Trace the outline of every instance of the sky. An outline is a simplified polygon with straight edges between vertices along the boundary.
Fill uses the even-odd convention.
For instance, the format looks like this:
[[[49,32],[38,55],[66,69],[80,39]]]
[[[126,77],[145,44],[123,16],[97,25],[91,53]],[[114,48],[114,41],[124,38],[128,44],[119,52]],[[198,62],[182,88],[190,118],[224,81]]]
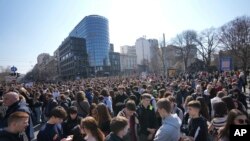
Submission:
[[[0,0],[0,66],[6,67],[15,65],[20,73],[25,73],[31,70],[37,62],[37,56],[41,53],[48,53],[53,56],[53,53],[76,25],[86,16],[94,14],[100,15],[106,17],[109,21],[110,43],[114,43],[115,51],[119,52],[122,45],[134,45],[136,40],[145,35],[147,39],[152,38],[162,41],[162,36],[165,32],[166,42],[170,41],[178,34],[185,30],[191,29],[199,32],[207,28],[213,27],[217,28],[239,16],[250,16],[250,0]]]

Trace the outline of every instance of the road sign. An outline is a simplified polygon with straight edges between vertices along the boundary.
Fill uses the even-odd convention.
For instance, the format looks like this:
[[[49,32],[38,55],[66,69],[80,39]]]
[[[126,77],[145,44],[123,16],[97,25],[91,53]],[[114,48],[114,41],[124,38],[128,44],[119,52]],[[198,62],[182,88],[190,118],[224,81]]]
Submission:
[[[17,70],[18,69],[14,66],[12,66],[11,69],[12,72],[16,72]]]

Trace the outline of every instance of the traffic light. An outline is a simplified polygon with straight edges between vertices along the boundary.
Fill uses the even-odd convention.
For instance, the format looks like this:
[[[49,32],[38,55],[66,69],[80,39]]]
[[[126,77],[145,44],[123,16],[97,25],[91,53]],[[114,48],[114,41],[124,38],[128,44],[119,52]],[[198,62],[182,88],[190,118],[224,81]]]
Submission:
[[[14,73],[10,73],[10,76],[16,76],[18,74]]]
[[[17,78],[20,77],[20,73],[15,73],[11,72],[13,73],[9,73],[9,75]]]

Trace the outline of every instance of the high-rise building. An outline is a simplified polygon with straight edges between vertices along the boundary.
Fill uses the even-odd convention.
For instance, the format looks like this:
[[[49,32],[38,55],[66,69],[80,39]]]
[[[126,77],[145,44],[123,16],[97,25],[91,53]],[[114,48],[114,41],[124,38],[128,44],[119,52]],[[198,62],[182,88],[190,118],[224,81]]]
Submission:
[[[140,70],[143,71],[152,71],[151,66],[150,64],[155,62],[152,62],[152,60],[157,60],[153,57],[157,57],[157,53],[156,55],[158,48],[158,41],[155,39],[147,39],[144,37],[140,37],[142,38],[137,39],[135,45],[136,50],[137,62],[138,65]]]
[[[110,46],[109,52],[114,52],[114,44],[111,43]]]
[[[142,38],[137,39],[135,44],[137,59],[137,64],[140,65],[145,65],[149,63],[150,57],[150,45],[146,38],[142,37]]]
[[[87,57],[88,57],[86,49],[86,44],[85,39],[81,38],[71,37],[69,37],[65,39],[59,47],[58,49],[59,51],[59,67],[60,77],[63,79],[70,79],[74,80],[78,78],[80,78],[87,77],[88,73],[88,62]]]
[[[135,44],[137,59],[137,63],[138,65],[142,65],[143,64],[143,60],[147,61],[145,62],[150,62],[152,57],[154,56],[153,54],[158,47],[158,40],[154,39],[147,39],[143,37],[142,37],[138,39],[137,39]]]
[[[109,55],[110,44],[109,39],[109,28],[108,19],[102,16],[96,15],[90,15],[88,16],[87,16],[73,29],[69,35],[69,36],[74,37],[85,38],[86,40],[86,45],[88,56],[89,64],[95,72],[95,73],[99,71],[106,71],[104,70],[106,66],[110,66]]]

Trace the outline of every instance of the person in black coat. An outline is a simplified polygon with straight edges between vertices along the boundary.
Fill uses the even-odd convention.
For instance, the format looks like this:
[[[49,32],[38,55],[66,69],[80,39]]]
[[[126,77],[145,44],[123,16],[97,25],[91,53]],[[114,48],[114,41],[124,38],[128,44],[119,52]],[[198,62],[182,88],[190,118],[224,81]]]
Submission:
[[[237,100],[242,103],[245,107],[246,109],[248,107],[247,104],[246,96],[242,93],[241,93],[239,89],[235,88],[233,89],[229,92],[229,96],[236,100]]]
[[[44,110],[44,113],[47,118],[50,117],[50,113],[52,109],[54,109],[57,105],[58,107],[58,103],[54,98],[53,100],[53,95],[51,93],[47,93],[46,98],[47,102]]]
[[[116,116],[120,110],[121,111],[123,109],[125,102],[125,101],[128,97],[126,93],[125,92],[125,88],[123,86],[119,86],[118,89],[119,90],[115,97],[113,102],[114,104],[113,111],[114,109],[114,115]]]
[[[25,132],[25,130],[28,125],[29,118],[29,114],[25,112],[15,112],[11,114],[8,119],[8,127],[0,129],[0,140],[3,141],[28,141],[28,138]]]
[[[29,115],[29,124],[25,131],[27,136],[29,140],[32,140],[34,138],[34,134],[33,123],[31,117],[32,113],[30,109],[27,105],[27,103],[19,98],[19,94],[15,92],[9,92],[5,94],[4,97],[3,101],[4,105],[8,107],[7,112],[6,110],[6,114],[3,119],[3,120],[0,121],[0,128],[3,128],[8,126],[8,120],[11,114],[18,111],[25,112]]]
[[[184,108],[183,105],[186,98],[189,94],[187,90],[186,91],[186,87],[184,83],[183,83],[179,85],[180,89],[181,90],[177,91],[176,95],[175,95],[177,106],[182,109],[182,112],[184,112]]]
[[[129,126],[128,128],[128,120],[124,117],[118,116],[116,117],[115,117],[112,119],[110,124],[111,132],[106,138],[105,141],[123,141],[123,137],[127,134]]]
[[[195,100],[188,102],[188,112],[191,119],[190,120],[188,126],[188,131],[187,138],[191,138],[195,141],[207,141],[208,137],[208,133],[207,120],[201,116],[200,117],[200,112],[201,106],[200,102],[196,100]]]
[[[77,115],[77,107],[73,106],[71,107],[70,107],[68,111],[69,115],[67,119],[67,120],[64,121],[63,124],[62,123],[64,137],[66,137],[70,135],[73,135],[74,134],[73,130],[78,124],[79,126],[82,118]]]
[[[156,114],[152,105],[150,105],[151,97],[151,95],[147,93],[146,93],[141,96],[141,99],[142,97],[141,103],[137,108],[136,112],[138,116],[139,124],[140,125],[139,136],[140,140],[144,140],[144,141],[148,140],[152,140],[154,134],[155,134],[157,122],[156,124]]]

